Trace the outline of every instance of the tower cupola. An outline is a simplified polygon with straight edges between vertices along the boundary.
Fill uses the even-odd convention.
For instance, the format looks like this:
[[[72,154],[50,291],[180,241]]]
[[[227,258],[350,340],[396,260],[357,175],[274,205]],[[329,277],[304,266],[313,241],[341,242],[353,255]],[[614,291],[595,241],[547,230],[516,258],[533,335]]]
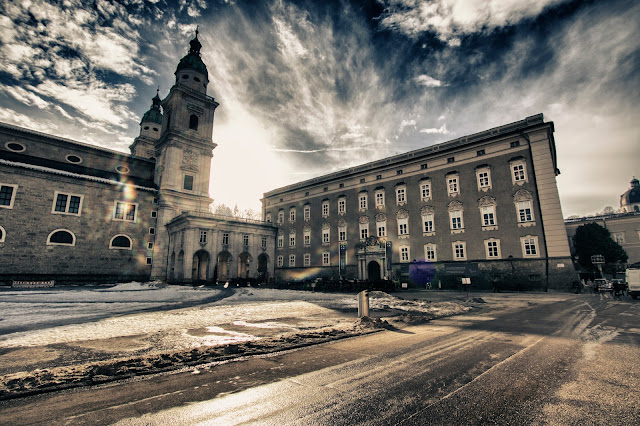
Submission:
[[[182,58],[179,63],[175,72],[176,78],[176,84],[180,84],[202,93],[206,94],[207,86],[209,81],[207,68],[201,58],[200,50],[202,46],[198,38],[199,31],[196,29],[195,37],[190,42],[190,47],[187,55]]]
[[[628,212],[640,212],[640,182],[634,176],[630,182],[630,188],[626,192],[621,195],[620,201],[620,205],[623,211]]]
[[[156,94],[156,95],[152,100],[152,104],[149,110],[143,114],[140,124],[140,134],[134,141],[130,148],[132,155],[147,158],[155,158],[154,144],[161,136],[163,114],[161,110],[161,100],[159,96],[159,87]]]

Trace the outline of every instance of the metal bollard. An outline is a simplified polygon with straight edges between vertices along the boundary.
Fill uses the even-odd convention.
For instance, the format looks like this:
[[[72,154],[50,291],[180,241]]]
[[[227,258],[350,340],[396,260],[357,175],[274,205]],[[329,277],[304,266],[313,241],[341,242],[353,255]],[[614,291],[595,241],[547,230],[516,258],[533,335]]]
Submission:
[[[368,290],[365,290],[358,293],[358,317],[360,318],[365,316],[369,317],[369,294]]]

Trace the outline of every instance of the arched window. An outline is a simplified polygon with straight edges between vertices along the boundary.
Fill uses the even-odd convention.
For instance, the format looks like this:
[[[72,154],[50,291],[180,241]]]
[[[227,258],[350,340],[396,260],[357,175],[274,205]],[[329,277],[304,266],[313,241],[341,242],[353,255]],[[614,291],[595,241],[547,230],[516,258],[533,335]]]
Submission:
[[[51,232],[48,237],[47,245],[67,245],[74,246],[76,239],[74,234],[67,230],[61,229]]]
[[[191,115],[190,117],[189,124],[189,128],[193,130],[197,130],[198,126],[198,116],[196,115]]]
[[[131,240],[128,236],[120,234],[122,235],[117,235],[112,238],[110,242],[109,248],[112,249],[131,249],[132,247],[132,242]]]
[[[4,242],[6,234],[4,229],[1,225],[0,227],[0,242]]]

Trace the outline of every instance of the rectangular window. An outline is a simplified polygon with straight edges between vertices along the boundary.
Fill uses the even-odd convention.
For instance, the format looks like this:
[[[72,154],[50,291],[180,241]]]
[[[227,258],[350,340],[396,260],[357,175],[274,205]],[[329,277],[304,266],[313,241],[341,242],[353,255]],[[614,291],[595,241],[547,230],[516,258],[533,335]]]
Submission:
[[[360,180],[360,184],[364,184],[365,182],[365,178],[361,178]]]
[[[272,219],[271,213],[267,213],[265,218],[267,223],[271,223]]]
[[[485,150],[483,149],[477,151],[477,156],[480,156],[485,155]]]
[[[148,265],[152,265],[152,258],[150,257],[146,257],[146,264]]]
[[[295,247],[295,235],[290,234],[289,241],[289,247]]]
[[[397,175],[402,175],[403,174],[403,170],[397,170]]]
[[[247,235],[243,235],[243,246],[247,247],[248,245],[249,247],[249,236]]]
[[[451,224],[451,229],[454,230],[458,230],[463,228],[462,214],[462,210],[455,210],[457,211],[453,211],[449,212],[450,216]]]
[[[386,237],[386,222],[378,222],[377,225],[377,236],[380,237]]]
[[[330,264],[330,253],[328,252],[323,252],[322,255],[322,262],[323,266],[329,266]]]
[[[490,188],[491,184],[490,183],[490,177],[488,169],[483,171],[479,171],[477,174],[478,186],[479,189],[487,188]]]
[[[344,183],[340,183],[339,186],[339,188],[344,188]]]
[[[408,227],[408,218],[403,218],[405,219],[398,219],[398,235],[402,236],[403,235],[407,235],[409,234]]]
[[[428,164],[424,163],[426,164],[421,164],[421,170],[427,169],[428,168]]]
[[[453,242],[454,259],[457,260],[462,260],[466,259],[466,255],[465,250],[466,243],[462,242],[455,242],[454,244]]]
[[[194,176],[188,175],[184,175],[184,180],[183,189],[188,190],[193,190]]]
[[[396,194],[397,204],[404,204],[406,200],[405,193],[406,191],[404,187],[402,187],[396,189]]]
[[[342,241],[346,241],[347,237],[346,227],[339,227],[338,230],[338,240],[342,242]]]
[[[283,248],[284,246],[284,239],[283,235],[278,235],[277,238],[277,247],[279,248]]]
[[[277,257],[277,266],[279,267],[283,267],[284,261],[284,259],[282,255],[281,255]]]
[[[344,214],[346,211],[346,200],[343,198],[338,200],[338,213],[340,214]]]
[[[496,225],[495,214],[495,206],[485,206],[481,208],[482,222],[482,226],[486,227],[487,226],[494,226]]]
[[[369,224],[367,223],[365,224],[360,224],[360,238],[361,240],[365,240],[368,238]]]
[[[263,236],[261,238],[261,247],[264,249],[268,248],[267,247],[267,237]]]
[[[157,211],[152,211],[151,214],[151,218],[157,218]]]
[[[305,221],[309,221],[310,219],[310,206],[306,205],[303,210],[304,219]]]
[[[538,256],[537,247],[537,237],[523,237],[522,239],[523,256],[528,257]]]
[[[382,192],[376,192],[375,196],[376,202],[376,206],[381,207],[382,207],[385,205],[384,196],[384,192],[380,191]]]
[[[284,222],[284,213],[283,211],[279,211],[278,214],[278,223],[281,224]]]
[[[365,194],[359,196],[359,206],[360,210],[366,210],[367,208],[367,195]]]
[[[204,244],[207,243],[207,231],[205,230],[200,230],[200,233],[199,242]]]
[[[400,258],[401,262],[408,262],[410,258],[409,246],[403,246],[401,247],[400,248]]]
[[[229,245],[229,233],[223,233],[222,236],[222,244],[225,245]]]
[[[434,214],[426,214],[422,216],[423,222],[423,232],[427,233],[434,232]]]
[[[305,246],[309,246],[310,244],[310,232],[309,230],[305,230],[304,232],[303,230],[303,242]]]
[[[289,221],[291,222],[295,222],[296,218],[296,214],[295,209],[291,209],[290,212],[290,216]]]
[[[382,175],[376,175],[376,180],[381,180],[382,179]]]
[[[154,243],[152,242],[148,242],[147,244],[147,248],[149,249],[153,249]]]
[[[424,246],[425,254],[425,260],[430,261],[436,261],[436,248],[435,244],[428,244]]]
[[[114,211],[113,220],[130,221],[135,223],[136,218],[137,204],[132,203],[128,203],[116,201],[114,204]]]
[[[61,193],[55,190],[54,195],[54,205],[51,213],[62,214],[66,214],[79,216],[81,213],[81,208],[83,197],[82,195],[77,195]]]
[[[457,194],[459,191],[458,182],[458,178],[456,177],[451,177],[447,179],[447,184],[448,194]]]
[[[523,201],[517,202],[518,216],[518,222],[529,222],[533,221],[533,217],[532,213],[531,202],[530,200]]]
[[[322,216],[324,217],[328,217],[329,215],[329,202],[327,201],[322,203]]]
[[[487,258],[491,259],[494,258],[499,258],[500,256],[499,245],[499,241],[497,240],[487,240],[486,242],[485,240],[485,245]]]
[[[512,165],[512,169],[513,177],[514,182],[522,182],[526,180],[525,167],[525,165],[521,163],[517,164]]]
[[[289,256],[289,267],[295,267],[295,254],[294,256],[293,254]]]
[[[155,235],[155,229],[154,227],[150,227],[149,230],[149,234],[151,235]]]
[[[311,257],[309,253],[305,253],[303,258],[304,266],[306,267],[310,266],[310,261]]]
[[[322,242],[325,243],[329,243],[330,241],[330,230],[328,229],[323,229],[322,232]]]
[[[514,141],[510,143],[510,147],[516,147],[520,146],[520,142],[518,141]]]
[[[420,185],[421,197],[424,200],[430,199],[431,198],[430,185],[431,187],[430,183],[423,183]]]

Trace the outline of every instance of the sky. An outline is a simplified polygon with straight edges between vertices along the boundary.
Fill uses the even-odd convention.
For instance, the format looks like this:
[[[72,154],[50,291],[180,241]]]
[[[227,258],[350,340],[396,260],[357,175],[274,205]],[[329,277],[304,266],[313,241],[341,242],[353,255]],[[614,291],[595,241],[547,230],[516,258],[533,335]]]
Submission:
[[[124,152],[139,133],[139,122],[159,87],[161,97],[165,97],[174,81],[175,68],[199,24],[202,57],[209,70],[208,94],[220,103],[215,115],[211,194],[216,203],[259,211],[261,194],[275,188],[392,155],[436,144],[541,113],[554,124],[560,174],[557,179],[564,216],[593,214],[610,205],[616,208],[633,175],[640,177],[640,2],[633,0],[574,1],[570,0],[406,0],[332,1],[154,0],[92,1],[0,0],[0,121]]]

